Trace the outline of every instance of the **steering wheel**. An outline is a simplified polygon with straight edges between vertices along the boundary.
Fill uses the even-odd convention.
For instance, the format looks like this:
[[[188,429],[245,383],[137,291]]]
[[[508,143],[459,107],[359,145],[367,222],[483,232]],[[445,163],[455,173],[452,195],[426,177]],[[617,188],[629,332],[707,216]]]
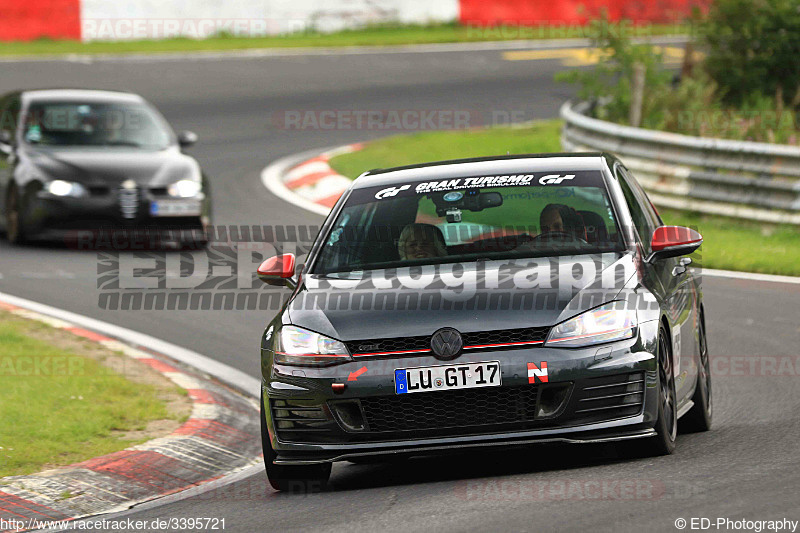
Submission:
[[[573,241],[577,241],[582,244],[589,244],[587,241],[570,233],[562,231],[549,231],[551,232],[541,233],[533,237],[530,242],[544,241],[546,240]]]

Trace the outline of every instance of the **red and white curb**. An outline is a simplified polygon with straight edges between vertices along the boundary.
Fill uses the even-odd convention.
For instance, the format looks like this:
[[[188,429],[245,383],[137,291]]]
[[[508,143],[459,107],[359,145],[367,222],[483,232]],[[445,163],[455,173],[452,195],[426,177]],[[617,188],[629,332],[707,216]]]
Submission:
[[[33,519],[40,522],[72,520],[96,514],[120,511],[146,501],[192,488],[262,463],[258,402],[210,379],[206,375],[184,365],[162,353],[91,330],[64,319],[17,305],[25,300],[0,294],[0,308],[18,316],[39,321],[97,343],[148,365],[188,392],[193,404],[192,414],[185,423],[171,434],[121,451],[68,466],[30,475],[0,477],[0,523],[34,524]],[[20,531],[16,528],[3,531]]]
[[[331,158],[341,154],[354,152],[363,148],[363,143],[357,143],[323,151],[312,156],[284,158],[266,168],[262,174],[262,180],[267,188],[284,200],[321,215],[327,214],[342,194],[352,184],[353,180],[338,173],[330,167],[329,162]]]

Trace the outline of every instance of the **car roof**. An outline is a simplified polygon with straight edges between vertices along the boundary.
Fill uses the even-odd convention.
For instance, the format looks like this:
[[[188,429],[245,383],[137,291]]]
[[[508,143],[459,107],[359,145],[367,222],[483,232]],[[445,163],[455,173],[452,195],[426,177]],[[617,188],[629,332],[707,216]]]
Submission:
[[[605,169],[613,155],[598,152],[584,153],[522,154],[442,161],[383,169],[372,170],[357,178],[353,184],[353,188],[360,188],[395,184],[400,182],[417,181],[429,179],[441,180],[469,176],[513,174],[544,172],[561,172]]]
[[[144,99],[140,96],[132,93],[102,90],[74,89],[43,89],[39,90],[30,90],[22,91],[22,98],[26,101],[45,101],[49,100],[72,101],[111,102],[128,103],[143,103]]]

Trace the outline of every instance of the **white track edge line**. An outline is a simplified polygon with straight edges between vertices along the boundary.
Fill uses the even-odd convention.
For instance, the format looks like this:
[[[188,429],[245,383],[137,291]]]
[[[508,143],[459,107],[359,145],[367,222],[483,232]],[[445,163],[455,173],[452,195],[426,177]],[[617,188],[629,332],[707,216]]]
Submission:
[[[200,50],[181,52],[159,51],[146,53],[108,53],[88,54],[80,53],[58,54],[27,54],[0,56],[0,63],[41,62],[66,62],[86,64],[97,62],[160,62],[193,60],[255,59],[277,57],[393,54],[467,52],[518,50],[532,50],[586,47],[591,45],[591,40],[587,38],[564,39],[540,39],[497,41],[484,41],[371,46],[260,48],[254,48],[235,50]],[[636,43],[650,43],[657,45],[684,44],[689,40],[686,35],[638,37],[632,40]]]
[[[758,281],[775,283],[794,284],[800,284],[800,277],[754,273],[735,271],[711,269],[702,268],[697,273],[701,276],[718,277],[723,278],[740,279],[752,281]]]
[[[289,203],[318,215],[325,216],[329,215],[330,209],[297,195],[287,188],[282,179],[285,172],[290,168],[299,163],[333,149],[330,148],[317,149],[283,157],[269,164],[261,173],[261,180],[263,184],[268,190],[281,199]]]

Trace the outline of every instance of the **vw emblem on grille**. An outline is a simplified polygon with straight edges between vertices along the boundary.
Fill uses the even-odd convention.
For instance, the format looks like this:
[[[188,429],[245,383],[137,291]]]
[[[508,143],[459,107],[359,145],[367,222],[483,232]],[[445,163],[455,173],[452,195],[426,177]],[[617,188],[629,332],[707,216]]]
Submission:
[[[358,346],[358,350],[362,352],[373,350],[378,350],[380,346],[378,345],[380,344],[362,344]]]
[[[128,180],[123,181],[121,185],[122,189],[129,190],[136,189],[137,185],[135,181],[131,179],[126,179]]]
[[[459,355],[463,347],[463,341],[460,333],[456,330],[452,328],[442,328],[434,333],[431,339],[431,349],[439,360],[448,360],[453,359]]]

